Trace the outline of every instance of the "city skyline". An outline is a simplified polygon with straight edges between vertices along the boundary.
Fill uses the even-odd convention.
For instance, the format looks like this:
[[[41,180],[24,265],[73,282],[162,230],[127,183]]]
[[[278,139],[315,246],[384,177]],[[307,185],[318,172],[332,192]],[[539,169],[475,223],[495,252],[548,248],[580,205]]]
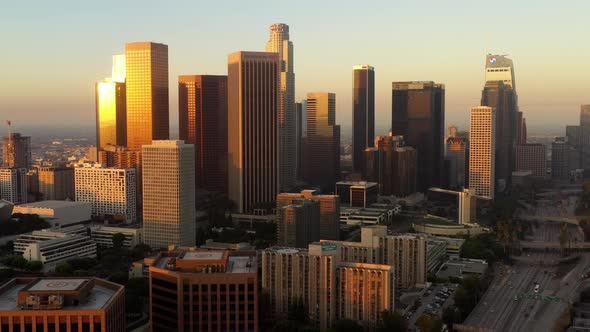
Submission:
[[[174,88],[178,75],[196,73],[226,75],[225,60],[229,53],[242,49],[263,51],[268,35],[268,25],[279,22],[290,25],[291,40],[298,46],[294,61],[298,75],[295,100],[300,102],[309,91],[332,91],[341,97],[337,112],[338,124],[342,125],[343,137],[348,137],[351,130],[351,81],[350,67],[358,63],[371,63],[379,73],[376,77],[376,124],[376,134],[383,134],[388,128],[382,124],[390,123],[388,86],[392,81],[413,80],[433,80],[445,84],[447,91],[447,125],[456,124],[461,128],[467,128],[470,107],[478,104],[486,53],[509,54],[514,61],[518,77],[520,110],[528,114],[529,131],[551,130],[576,121],[579,105],[588,103],[587,92],[590,86],[582,78],[588,74],[583,62],[590,54],[590,49],[576,42],[583,34],[588,24],[581,15],[590,6],[580,1],[569,1],[569,7],[536,2],[533,9],[525,3],[512,4],[503,25],[490,25],[484,6],[460,1],[454,1],[450,4],[431,4],[427,6],[378,4],[365,25],[354,25],[354,30],[345,24],[357,9],[347,2],[336,9],[337,14],[319,23],[313,20],[314,14],[290,4],[270,4],[253,17],[246,11],[235,10],[231,18],[233,24],[228,27],[224,20],[211,21],[223,10],[223,5],[182,4],[163,8],[156,4],[142,8],[121,7],[117,14],[120,20],[109,27],[102,25],[107,3],[102,3],[91,10],[72,6],[58,15],[43,15],[49,28],[41,32],[31,20],[58,7],[41,3],[25,15],[21,4],[13,3],[3,13],[0,27],[22,27],[19,33],[8,37],[7,42],[20,51],[2,55],[4,62],[14,64],[6,67],[6,79],[0,85],[0,114],[13,120],[17,129],[32,126],[71,126],[92,128],[94,109],[93,84],[110,75],[110,61],[113,54],[122,53],[124,43],[145,40],[163,43],[170,46],[170,125],[172,132],[177,132],[177,93]],[[171,19],[205,11],[211,13],[200,22],[171,24]],[[131,16],[132,10],[140,12],[136,17],[162,15],[162,22],[149,26]],[[430,32],[434,26],[449,38],[435,38]],[[561,68],[541,75],[538,70],[540,66]],[[32,61],[31,56],[37,53],[36,48],[42,48],[45,56]],[[35,85],[47,85],[43,92],[32,92]],[[332,36],[329,41],[313,37],[319,34]],[[210,27],[207,34],[195,33],[205,26]],[[33,47],[24,42],[31,39],[37,40]],[[84,22],[79,28],[73,29],[69,25]],[[37,80],[23,80],[34,73]],[[547,40],[554,42],[554,47],[546,47]],[[206,51],[192,45],[206,45]],[[440,10],[449,15],[435,16]],[[546,84],[547,81],[572,84]],[[521,23],[526,18],[530,19],[526,26]],[[245,5],[236,2],[237,9]],[[269,17],[263,21],[255,17]],[[462,29],[466,23],[471,29]],[[72,20],[61,20],[65,16]]]

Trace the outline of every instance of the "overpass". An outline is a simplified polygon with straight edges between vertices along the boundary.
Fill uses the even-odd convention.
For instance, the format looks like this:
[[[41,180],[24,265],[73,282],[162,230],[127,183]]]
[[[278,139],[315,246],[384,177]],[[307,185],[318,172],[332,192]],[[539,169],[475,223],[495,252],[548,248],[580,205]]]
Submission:
[[[534,241],[520,241],[520,248],[525,249],[561,249],[560,242]],[[566,244],[564,248],[571,249],[580,249],[585,250],[590,249],[590,242],[571,242]]]

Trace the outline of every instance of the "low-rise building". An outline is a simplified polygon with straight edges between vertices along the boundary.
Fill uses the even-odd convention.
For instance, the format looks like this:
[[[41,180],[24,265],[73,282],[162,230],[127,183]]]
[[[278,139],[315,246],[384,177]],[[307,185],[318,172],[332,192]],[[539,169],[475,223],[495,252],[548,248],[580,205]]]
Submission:
[[[442,263],[445,258],[447,254],[446,250],[447,248],[447,242],[439,240],[433,238],[429,238],[427,242],[427,257],[426,261],[427,269],[427,273],[431,273],[435,272]]]
[[[126,329],[124,291],[124,286],[96,278],[15,278],[0,287],[0,331],[79,331],[112,332],[124,332]]]
[[[132,248],[141,243],[142,243],[142,228],[122,227],[117,227],[99,226],[90,229],[91,239],[98,245],[104,247],[113,247],[113,235],[119,233],[123,234],[125,238],[123,242],[124,247]]]
[[[212,239],[208,239],[205,244],[200,246],[200,249],[214,250],[218,250],[241,251],[249,251],[257,249],[250,244],[246,242],[234,243],[228,243],[216,242]]]
[[[488,266],[487,262],[485,260],[473,259],[458,258],[454,258],[444,263],[441,266],[436,274],[437,278],[446,279],[453,277],[462,279],[471,275],[480,276],[484,274]]]
[[[340,209],[340,228],[346,229],[352,226],[361,225],[375,225],[389,223],[393,221],[393,217],[401,212],[401,207],[398,205],[393,205],[378,203],[374,203],[365,208],[358,208],[351,207]]]
[[[58,200],[47,200],[45,201],[33,202],[15,206],[13,213],[30,214],[36,214],[52,225],[52,228],[58,229],[89,221],[91,218],[91,203],[87,202],[62,201]]]
[[[343,207],[347,206],[352,207],[366,207],[376,202],[379,194],[379,184],[375,182],[357,181],[341,181],[336,183],[336,193],[340,198],[341,206]]]
[[[88,257],[96,257],[97,253],[96,244],[88,236],[72,233],[57,232],[48,230],[42,230],[40,231],[35,231],[29,234],[22,234],[18,236],[14,242],[14,252],[22,255],[27,261],[41,261],[44,265],[44,271],[53,271],[56,266],[70,259]]]

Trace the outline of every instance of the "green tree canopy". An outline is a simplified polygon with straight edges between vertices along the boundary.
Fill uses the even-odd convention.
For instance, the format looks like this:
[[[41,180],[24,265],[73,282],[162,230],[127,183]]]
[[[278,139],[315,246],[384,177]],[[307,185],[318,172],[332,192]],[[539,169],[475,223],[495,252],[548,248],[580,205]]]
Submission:
[[[379,332],[403,332],[407,330],[408,323],[405,317],[400,314],[396,312],[388,311],[387,310],[382,312],[380,321],[378,323],[376,331]]]

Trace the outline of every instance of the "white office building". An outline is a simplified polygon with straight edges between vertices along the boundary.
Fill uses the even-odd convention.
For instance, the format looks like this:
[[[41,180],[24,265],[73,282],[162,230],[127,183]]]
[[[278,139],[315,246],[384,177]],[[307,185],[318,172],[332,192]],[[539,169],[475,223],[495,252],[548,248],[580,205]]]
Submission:
[[[144,145],[142,150],[143,168],[142,172],[143,188],[143,226],[144,242],[152,248],[165,248],[170,245],[183,246],[195,246],[196,219],[195,200],[195,182],[194,149],[193,144],[186,144],[180,140],[156,140],[150,145]]]
[[[102,247],[113,247],[113,235],[119,233],[123,234],[125,238],[123,242],[123,247],[133,248],[134,247],[142,242],[142,238],[141,236],[142,232],[140,228],[111,227],[103,226],[98,226],[90,229],[91,235],[92,240],[97,244]]]
[[[136,172],[135,168],[113,168],[103,167],[97,164],[84,164],[84,166],[75,169],[75,193],[76,201],[83,202],[90,202],[92,205],[92,216],[101,216],[112,217],[116,219],[122,219],[127,223],[131,223],[136,221]]]
[[[495,191],[495,147],[496,143],[495,112],[493,108],[485,106],[479,106],[471,108],[469,142],[470,140],[469,163],[469,184],[472,194],[493,199]]]

